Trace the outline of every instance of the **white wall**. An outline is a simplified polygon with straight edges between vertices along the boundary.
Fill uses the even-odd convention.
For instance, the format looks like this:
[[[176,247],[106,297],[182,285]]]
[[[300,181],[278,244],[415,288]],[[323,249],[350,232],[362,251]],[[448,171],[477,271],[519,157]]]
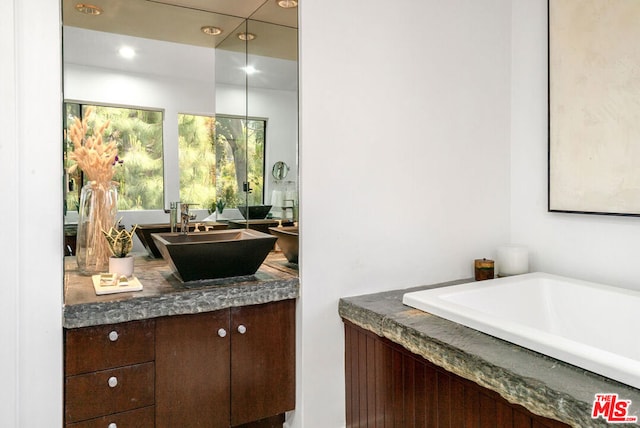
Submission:
[[[0,7],[0,48],[4,55],[5,60],[0,63],[0,73],[3,77],[0,81],[0,123],[4,129],[4,139],[0,141],[0,154],[7,164],[4,168],[0,168],[0,190],[7,205],[17,208],[5,213],[7,224],[17,224],[20,217],[18,210],[19,200],[17,189],[18,177],[18,145],[9,142],[17,141],[18,129],[17,123],[18,113],[16,103],[18,89],[16,78],[16,39],[18,35],[13,31],[15,8],[13,2],[1,2]],[[17,395],[19,383],[18,370],[19,357],[18,348],[19,344],[18,329],[20,314],[18,310],[18,285],[19,271],[18,266],[19,254],[12,247],[19,243],[19,233],[16,227],[6,231],[5,241],[8,245],[0,247],[0,254],[3,260],[2,268],[5,272],[5,277],[8,284],[0,290],[0,311],[3,315],[4,324],[0,338],[3,344],[0,350],[0,375],[4,380],[4,387],[0,389],[0,411],[3,423],[9,426],[16,426],[19,416]]]
[[[0,288],[0,312],[2,320],[0,355],[0,425],[4,427],[37,427],[60,426],[62,422],[62,321],[61,316],[62,294],[62,213],[61,119],[61,70],[59,13],[60,7],[57,1],[39,0],[35,3],[14,0],[0,2],[0,46],[3,57],[0,63],[0,118],[1,125],[0,153],[3,163],[0,173],[0,191],[5,209],[4,219],[6,226],[0,251],[2,282]]]
[[[547,213],[547,150],[548,146],[547,91],[547,2],[529,0],[513,2],[512,130],[511,186],[512,190],[511,236],[513,241],[527,245],[531,250],[531,270],[538,270],[640,290],[640,219],[634,218],[555,213]]]
[[[301,140],[300,145],[301,193],[301,309],[298,335],[300,360],[297,410],[292,425],[301,428],[344,426],[344,402],[343,333],[337,310],[339,297],[471,277],[474,258],[492,256],[496,247],[509,239],[510,35],[512,2],[507,0],[399,1],[393,3],[367,0],[329,0],[300,3]],[[340,32],[327,31],[327,21]]]

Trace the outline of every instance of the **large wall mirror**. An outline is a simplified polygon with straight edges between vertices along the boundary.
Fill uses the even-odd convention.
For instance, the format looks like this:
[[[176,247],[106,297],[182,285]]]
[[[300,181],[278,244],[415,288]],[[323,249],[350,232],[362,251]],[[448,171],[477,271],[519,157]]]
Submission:
[[[136,224],[167,223],[170,201],[191,202],[198,221],[211,217],[217,203],[223,201],[224,209],[219,218],[232,221],[243,219],[239,207],[270,204],[268,218],[296,221],[298,191],[298,135],[297,8],[281,7],[291,3],[273,0],[97,0],[91,3],[97,10],[73,0],[63,0],[63,40],[65,121],[92,109],[92,120],[99,122],[110,121],[109,135],[118,145],[120,165],[115,177],[119,182],[118,216],[126,227]],[[80,171],[67,174],[65,182],[65,234],[71,235],[76,220],[79,192],[84,180]],[[277,162],[284,162],[290,167],[286,179],[278,179],[270,173]],[[67,156],[72,147],[65,141],[65,170],[69,163]],[[134,248],[145,251],[137,241]]]

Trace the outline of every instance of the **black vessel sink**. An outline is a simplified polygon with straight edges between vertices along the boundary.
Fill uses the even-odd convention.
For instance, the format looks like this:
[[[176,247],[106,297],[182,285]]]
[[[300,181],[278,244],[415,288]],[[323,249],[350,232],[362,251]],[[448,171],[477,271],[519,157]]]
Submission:
[[[250,229],[235,229],[205,232],[195,232],[187,234],[173,233],[155,233],[151,235],[164,259],[169,263],[175,276],[182,282],[252,275],[256,272],[274,246],[277,237]]]
[[[156,224],[141,224],[136,228],[135,232],[150,257],[155,258],[161,258],[162,256],[154,241],[151,237],[151,233],[167,233],[172,231],[169,223],[158,223]],[[204,222],[203,224],[214,230],[225,229],[228,227],[225,223]],[[189,225],[189,231],[193,231],[194,227],[194,223]]]
[[[272,205],[256,205],[248,206],[239,206],[237,207],[243,217],[248,220],[255,219],[264,219],[272,208]]]
[[[289,262],[297,264],[298,262],[298,251],[299,245],[298,234],[298,226],[289,226],[287,227],[270,227],[269,229],[270,233],[277,237],[277,244]]]

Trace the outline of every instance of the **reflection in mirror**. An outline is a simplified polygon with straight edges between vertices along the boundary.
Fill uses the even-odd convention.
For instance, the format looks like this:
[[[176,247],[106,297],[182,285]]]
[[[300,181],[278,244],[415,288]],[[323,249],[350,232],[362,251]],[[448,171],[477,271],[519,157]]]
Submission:
[[[274,179],[279,180],[286,178],[289,169],[288,165],[285,162],[279,161],[273,165],[272,171],[272,175]]]
[[[271,212],[273,216],[288,220],[297,221],[298,190],[297,155],[297,126],[290,126],[297,123],[298,108],[297,99],[298,82],[297,75],[297,28],[266,22],[253,16],[247,22],[247,33],[256,35],[254,39],[247,42],[247,116],[268,117],[267,132],[267,149],[265,158],[266,166],[281,162],[287,166],[286,181],[284,176],[278,180],[273,174],[265,176],[265,198],[272,207]],[[267,9],[279,9],[274,2],[266,2],[256,14],[267,13]],[[277,45],[277,50],[269,48]]]
[[[147,206],[133,201],[122,207],[119,215],[127,228],[136,223],[168,223],[169,219],[165,211],[173,201],[195,202],[198,220],[205,218],[213,206],[224,207],[221,219],[241,219],[237,205],[272,204],[273,192],[282,192],[270,216],[293,218],[293,210],[283,207],[297,202],[297,9],[281,9],[275,1],[253,0],[230,2],[215,0],[97,0],[93,2],[104,11],[95,17],[75,11],[75,1],[63,0],[64,99],[79,105],[93,105],[129,110],[158,112],[162,119],[155,124],[160,127],[161,157],[155,161],[160,164],[161,180],[151,179],[143,172],[130,173],[124,186],[135,187],[141,181],[161,195],[161,202]],[[265,165],[271,165],[280,159],[291,166],[286,183],[265,172]],[[123,172],[133,167],[139,159],[123,149],[132,143],[124,130],[120,134]],[[73,206],[68,206],[64,222],[72,224],[78,219]],[[135,136],[140,148],[147,150],[154,144],[145,137]],[[135,56],[126,58],[117,54],[122,46],[131,47]],[[76,189],[82,187],[82,177],[70,180],[65,187]],[[257,36],[252,40],[241,40],[237,35],[249,31]],[[256,73],[249,75],[247,66],[252,66]],[[136,240],[134,251],[143,247]]]
[[[297,166],[287,183],[275,179],[269,174],[265,175],[265,165],[271,165],[279,159],[291,165],[297,165],[297,28],[289,26],[256,21],[249,19],[237,28],[216,49],[216,108],[218,116],[229,114],[243,116],[245,121],[241,138],[251,138],[255,135],[262,135],[264,158],[258,157],[259,145],[247,145],[247,164],[244,172],[236,171],[238,177],[244,175],[242,191],[245,203],[250,206],[267,204],[272,206],[269,217],[294,220],[293,200],[297,205]],[[274,7],[275,2],[266,2],[256,15],[267,14],[269,9]],[[291,207],[283,208],[286,192],[289,197]],[[264,128],[254,128],[256,121],[264,122]],[[244,97],[246,103],[238,103]]]
[[[145,110],[141,109],[82,104],[66,101],[64,105],[65,117],[65,129],[64,156],[65,168],[68,172],[65,205],[65,209],[76,211],[79,203],[81,185],[86,181],[82,169],[73,169],[68,155],[75,149],[68,133],[72,118],[77,117],[82,118],[90,111],[88,118],[88,128],[95,129],[101,124],[108,123],[103,135],[103,141],[114,142],[118,150],[118,157],[115,161],[113,180],[118,183],[118,210],[130,210],[161,209],[163,202],[162,124],[163,120],[161,111]],[[127,168],[122,167],[126,160]],[[146,177],[141,181],[139,177]]]

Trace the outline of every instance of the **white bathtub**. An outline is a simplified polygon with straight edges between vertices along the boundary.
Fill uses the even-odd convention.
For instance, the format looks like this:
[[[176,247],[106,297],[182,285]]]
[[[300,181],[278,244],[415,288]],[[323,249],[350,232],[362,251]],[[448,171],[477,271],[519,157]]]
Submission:
[[[640,292],[542,273],[531,273],[516,276],[407,293],[403,297],[404,304],[439,316],[616,380],[640,389]]]

